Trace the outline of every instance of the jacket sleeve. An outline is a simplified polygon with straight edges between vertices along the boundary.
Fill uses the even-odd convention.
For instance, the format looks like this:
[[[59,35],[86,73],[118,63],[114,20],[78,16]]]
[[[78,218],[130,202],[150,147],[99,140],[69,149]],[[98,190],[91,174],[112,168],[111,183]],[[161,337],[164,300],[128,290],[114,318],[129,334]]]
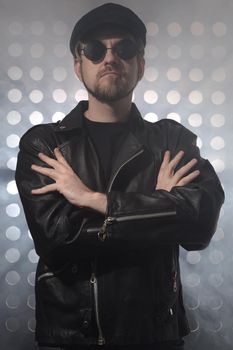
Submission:
[[[32,195],[30,191],[34,188],[39,188],[53,181],[49,178],[36,172],[31,169],[31,165],[34,164],[45,166],[38,157],[38,153],[42,152],[54,158],[53,149],[57,146],[54,140],[50,139],[50,143],[47,142],[47,126],[36,126],[30,130],[21,138],[16,173],[16,181],[28,226],[34,241],[36,252],[42,259],[45,264],[56,269],[62,268],[67,262],[93,255],[103,248],[102,244],[96,235],[92,235],[92,240],[87,240],[87,229],[97,226],[101,226],[104,220],[104,216],[95,212],[81,208],[76,207],[68,202],[65,197],[57,192],[52,192],[41,195]],[[80,239],[80,232],[85,231],[86,235],[82,235],[83,239]],[[52,138],[52,132],[49,136]]]
[[[224,194],[219,180],[214,170],[209,161],[200,157],[199,150],[195,143],[197,137],[187,129],[171,120],[166,127],[166,131],[163,132],[167,141],[164,146],[164,150],[169,149],[173,157],[180,150],[185,150],[185,155],[178,167],[180,167],[185,164],[195,156],[198,160],[197,168],[202,172],[193,182],[185,186],[180,187],[176,186],[169,192],[165,190],[155,190],[150,194],[134,193],[110,192],[108,196],[108,210],[105,222],[101,231],[102,238],[106,240],[119,241],[123,244],[129,244],[136,249],[141,249],[146,246],[181,244],[186,250],[204,249],[209,243],[211,238],[215,231],[221,207],[224,200]]]

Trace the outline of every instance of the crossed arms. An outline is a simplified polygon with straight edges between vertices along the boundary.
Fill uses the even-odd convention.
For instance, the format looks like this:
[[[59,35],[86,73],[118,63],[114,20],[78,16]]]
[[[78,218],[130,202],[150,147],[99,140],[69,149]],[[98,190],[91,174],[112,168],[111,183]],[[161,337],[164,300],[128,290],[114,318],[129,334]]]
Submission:
[[[107,198],[105,194],[93,191],[84,184],[70,166],[62,155],[59,149],[55,148],[54,152],[56,159],[51,158],[42,153],[39,153],[38,158],[46,164],[51,167],[50,168],[39,166],[34,164],[30,167],[35,171],[52,179],[54,183],[42,187],[31,191],[32,195],[39,195],[57,191],[63,195],[70,203],[78,207],[84,207],[93,209],[103,214],[106,213],[107,205]],[[200,174],[199,170],[191,171],[192,167],[197,163],[197,159],[194,158],[186,164],[176,171],[175,170],[184,155],[183,151],[178,152],[176,156],[172,159],[170,159],[170,151],[166,151],[160,169],[158,177],[155,181],[155,188],[170,191],[175,186],[183,186],[191,182]]]

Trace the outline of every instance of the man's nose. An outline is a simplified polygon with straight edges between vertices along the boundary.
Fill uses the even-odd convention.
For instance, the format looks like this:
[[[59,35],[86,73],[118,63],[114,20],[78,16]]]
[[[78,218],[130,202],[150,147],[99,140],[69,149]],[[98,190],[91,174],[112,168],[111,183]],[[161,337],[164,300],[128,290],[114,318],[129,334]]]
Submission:
[[[106,49],[106,53],[104,59],[104,61],[109,62],[115,61],[119,59],[119,57],[116,52],[115,52],[113,47],[107,47]]]

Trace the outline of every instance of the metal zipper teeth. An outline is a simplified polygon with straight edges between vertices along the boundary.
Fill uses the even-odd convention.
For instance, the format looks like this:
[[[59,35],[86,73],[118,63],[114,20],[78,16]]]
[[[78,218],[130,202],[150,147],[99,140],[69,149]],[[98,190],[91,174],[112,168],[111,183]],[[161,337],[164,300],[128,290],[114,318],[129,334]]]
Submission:
[[[121,222],[133,220],[148,219],[153,218],[157,218],[170,216],[174,216],[176,215],[176,211],[172,210],[174,211],[169,211],[160,213],[156,213],[140,214],[132,215],[117,217],[108,217],[106,221],[107,221],[106,224],[110,223],[113,221]]]
[[[94,294],[95,313],[96,315],[96,322],[98,330],[98,345],[103,345],[105,344],[105,340],[104,338],[102,329],[100,323],[99,315],[98,300],[98,290],[97,277],[96,279],[95,273],[92,273],[90,281],[93,286]]]
[[[116,172],[109,186],[109,188],[107,192],[109,193],[111,190],[113,183],[115,180],[117,176],[123,167],[128,163],[138,156],[144,152],[144,149],[141,149],[140,151],[135,154],[121,165]]]
[[[46,277],[53,277],[54,275],[54,273],[50,272],[46,272],[48,273],[45,273],[39,276],[37,279],[38,282],[42,279]]]

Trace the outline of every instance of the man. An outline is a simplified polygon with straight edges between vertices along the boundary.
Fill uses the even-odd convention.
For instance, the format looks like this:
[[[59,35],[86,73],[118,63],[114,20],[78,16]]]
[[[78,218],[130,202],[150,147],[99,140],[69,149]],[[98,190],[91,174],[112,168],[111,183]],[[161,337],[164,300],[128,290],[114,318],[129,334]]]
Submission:
[[[26,217],[39,257],[36,279],[36,339],[40,346],[50,346],[73,350],[87,349],[168,349],[183,349],[183,338],[189,331],[183,304],[179,265],[179,244],[188,250],[202,249],[207,246],[215,230],[224,195],[218,179],[210,163],[200,157],[195,135],[181,125],[171,120],[162,120],[154,124],[144,121],[132,100],[132,92],[144,73],[144,47],[146,43],[146,27],[137,15],[128,8],[115,4],[105,4],[89,12],[77,22],[70,39],[70,48],[73,55],[75,72],[88,91],[88,101],[82,101],[61,122],[33,127],[21,138],[16,178]]]

